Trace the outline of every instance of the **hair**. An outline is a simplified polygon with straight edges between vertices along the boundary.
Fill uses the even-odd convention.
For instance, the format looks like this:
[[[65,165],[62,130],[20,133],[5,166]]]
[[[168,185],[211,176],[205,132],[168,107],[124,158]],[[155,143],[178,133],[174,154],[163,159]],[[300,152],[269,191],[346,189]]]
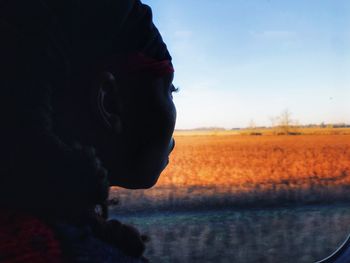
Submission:
[[[12,17],[3,17],[0,26],[2,40],[0,46],[1,57],[0,74],[2,116],[2,123],[1,138],[2,150],[1,197],[1,204],[28,210],[42,211],[46,214],[58,214],[64,211],[76,211],[78,203],[82,210],[104,201],[108,195],[108,189],[107,172],[97,157],[94,148],[77,144],[69,146],[53,129],[53,96],[67,91],[69,80],[73,75],[72,64],[68,54],[64,50],[64,44],[59,42],[55,37],[59,35],[54,23],[42,15],[43,11],[38,9],[34,2],[30,3],[32,12],[30,18],[37,17],[37,20],[31,21],[29,26],[24,23],[29,21],[29,17],[16,11]]]
[[[145,237],[141,237],[135,229],[121,224],[117,220],[107,221],[107,201],[109,188],[108,179],[108,171],[104,168],[93,147],[65,141],[54,129],[54,109],[53,98],[67,95],[70,88],[69,84],[81,71],[88,61],[93,64],[97,55],[93,51],[90,57],[82,56],[78,51],[86,51],[84,47],[74,49],[66,32],[63,28],[67,22],[55,15],[53,6],[49,8],[43,1],[0,1],[1,16],[0,21],[0,54],[1,124],[0,203],[1,208],[25,211],[36,214],[49,222],[53,219],[63,219],[78,224],[89,224],[97,237],[120,248],[129,255],[141,256],[144,250]],[[101,205],[104,211],[102,218],[94,212],[96,205]],[[132,237],[130,244],[122,243],[120,237],[126,234]],[[72,5],[78,1],[72,1]]]

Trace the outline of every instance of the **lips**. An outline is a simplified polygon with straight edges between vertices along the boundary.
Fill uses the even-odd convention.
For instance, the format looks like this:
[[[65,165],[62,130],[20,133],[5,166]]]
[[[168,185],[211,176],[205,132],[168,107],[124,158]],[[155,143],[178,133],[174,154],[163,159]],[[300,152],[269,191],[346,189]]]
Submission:
[[[166,167],[169,163],[169,156],[175,147],[175,141],[172,137],[171,142],[169,146],[168,156],[166,158],[165,165]]]
[[[170,154],[173,150],[175,147],[175,141],[172,137],[171,144],[169,154],[170,156]]]

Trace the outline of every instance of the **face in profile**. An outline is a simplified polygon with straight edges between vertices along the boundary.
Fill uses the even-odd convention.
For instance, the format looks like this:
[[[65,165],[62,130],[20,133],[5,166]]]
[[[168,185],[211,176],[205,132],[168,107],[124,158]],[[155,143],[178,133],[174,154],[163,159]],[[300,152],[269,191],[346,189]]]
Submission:
[[[103,132],[99,136],[97,149],[104,165],[109,172],[110,184],[133,189],[146,188],[152,187],[157,181],[161,173],[165,168],[169,161],[169,156],[173,148],[175,143],[172,137],[175,125],[176,117],[176,111],[172,96],[175,87],[172,85],[173,73],[162,77],[154,78],[142,77],[119,80],[117,76],[111,79],[112,83],[105,83],[105,85],[99,86],[99,92],[103,91],[104,96],[94,96],[98,98],[100,118],[108,122],[111,128],[108,132]]]

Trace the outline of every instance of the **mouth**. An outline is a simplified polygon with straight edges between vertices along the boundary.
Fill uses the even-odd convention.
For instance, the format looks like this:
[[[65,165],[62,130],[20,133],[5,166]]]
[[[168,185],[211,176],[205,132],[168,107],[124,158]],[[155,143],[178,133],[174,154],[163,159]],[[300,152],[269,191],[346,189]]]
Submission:
[[[169,146],[168,156],[166,157],[165,161],[165,165],[166,167],[169,163],[170,162],[169,157],[171,153],[175,147],[175,140],[172,138],[171,142]]]
[[[169,154],[170,156],[170,154],[173,150],[175,147],[175,141],[172,137],[171,144]]]

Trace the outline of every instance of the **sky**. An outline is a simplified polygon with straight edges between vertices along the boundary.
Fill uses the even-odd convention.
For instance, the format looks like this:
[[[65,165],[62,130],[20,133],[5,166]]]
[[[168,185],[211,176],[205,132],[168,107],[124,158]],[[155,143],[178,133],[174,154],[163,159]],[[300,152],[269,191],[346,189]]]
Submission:
[[[170,51],[175,69],[174,85],[180,88],[180,92],[173,95],[177,110],[177,129],[187,129],[203,127],[223,127],[228,129],[249,126],[252,122],[257,126],[270,126],[281,112],[288,110],[293,120],[299,124],[342,123],[350,123],[350,1],[345,0],[162,0],[143,0],[143,3],[150,5],[153,11],[154,21]]]

